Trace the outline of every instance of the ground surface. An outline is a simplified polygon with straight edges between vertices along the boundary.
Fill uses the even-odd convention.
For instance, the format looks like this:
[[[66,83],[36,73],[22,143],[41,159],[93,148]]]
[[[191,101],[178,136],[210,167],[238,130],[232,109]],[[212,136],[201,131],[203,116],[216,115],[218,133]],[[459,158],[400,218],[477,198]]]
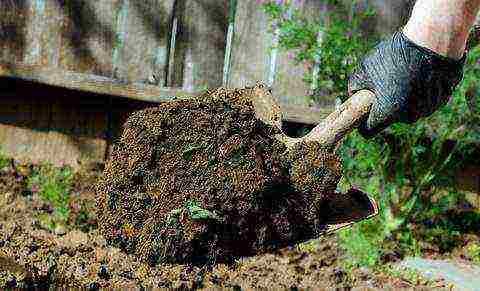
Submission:
[[[224,287],[235,290],[263,287],[289,289],[293,290],[325,287],[347,289],[359,287],[372,288],[386,288],[415,287],[404,280],[370,272],[364,269],[354,270],[352,275],[348,275],[342,267],[342,262],[348,260],[340,249],[335,234],[322,238],[315,247],[301,250],[297,248],[286,248],[276,252],[243,259],[231,265],[219,264],[212,266],[198,266],[174,264],[167,264],[150,267],[142,263],[132,256],[125,254],[119,249],[108,246],[97,230],[95,216],[89,216],[79,219],[80,213],[93,213],[94,201],[94,192],[91,188],[100,173],[98,169],[85,169],[74,177],[76,182],[72,191],[70,224],[61,229],[52,230],[43,224],[41,216],[52,212],[51,207],[40,199],[37,193],[32,193],[26,186],[24,175],[29,173],[20,167],[8,166],[1,170],[0,179],[0,287],[19,287],[73,286],[90,288],[109,287],[132,287],[217,288]]]
[[[440,278],[462,290],[480,290],[480,266],[476,266],[465,260],[460,259],[452,260],[436,260],[420,258],[406,258],[400,265],[417,270],[422,273],[425,277],[432,278]]]

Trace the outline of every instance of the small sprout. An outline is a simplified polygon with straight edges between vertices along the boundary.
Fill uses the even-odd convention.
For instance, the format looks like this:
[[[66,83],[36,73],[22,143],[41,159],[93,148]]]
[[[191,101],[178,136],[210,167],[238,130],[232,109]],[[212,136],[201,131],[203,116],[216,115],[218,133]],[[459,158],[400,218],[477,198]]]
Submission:
[[[188,200],[190,201],[187,201],[185,206],[192,220],[202,220],[206,219],[221,220],[220,217],[213,212],[210,211],[202,208],[198,205],[198,202],[192,200]]]
[[[182,208],[178,208],[173,210],[168,214],[167,222],[167,226],[168,225],[176,224],[179,221],[181,213],[182,213],[183,209]]]
[[[472,243],[467,246],[467,253],[469,258],[475,263],[480,264],[480,244],[476,243]]]
[[[183,209],[178,208],[180,209],[175,209],[170,212],[169,215],[172,217],[177,217],[181,214],[182,210]]]
[[[191,160],[193,156],[194,152],[202,148],[200,147],[202,146],[197,146],[189,145],[185,151],[183,151],[182,155],[185,160]]]

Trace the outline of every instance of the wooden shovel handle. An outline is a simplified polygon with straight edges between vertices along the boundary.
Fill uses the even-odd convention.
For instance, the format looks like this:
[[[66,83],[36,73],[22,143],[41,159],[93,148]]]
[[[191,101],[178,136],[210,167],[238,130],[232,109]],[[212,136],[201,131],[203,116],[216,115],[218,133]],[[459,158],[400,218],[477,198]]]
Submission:
[[[317,141],[328,147],[334,146],[346,135],[356,128],[362,119],[368,116],[370,109],[375,97],[374,93],[368,90],[361,90],[352,96],[318,125],[307,135],[303,139],[306,141]]]

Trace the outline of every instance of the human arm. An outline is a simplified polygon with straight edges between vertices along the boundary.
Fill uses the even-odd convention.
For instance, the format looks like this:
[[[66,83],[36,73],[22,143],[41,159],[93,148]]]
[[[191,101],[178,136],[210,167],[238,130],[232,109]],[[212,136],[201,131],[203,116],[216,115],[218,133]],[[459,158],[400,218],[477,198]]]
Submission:
[[[376,97],[368,116],[359,126],[360,132],[366,137],[373,136],[391,124],[397,122],[413,123],[419,119],[430,115],[447,102],[453,91],[460,82],[463,76],[463,67],[466,55],[465,46],[470,28],[474,21],[480,5],[479,0],[417,0],[411,17],[403,30],[395,32],[392,37],[380,43],[360,64],[355,73],[350,76],[349,83],[349,95],[363,89],[371,90]]]
[[[456,59],[461,59],[465,50],[466,43],[470,29],[474,22],[480,8],[480,0],[418,0],[415,4],[410,18],[406,25],[403,29],[403,33],[411,40],[417,44],[431,49],[439,54]]]

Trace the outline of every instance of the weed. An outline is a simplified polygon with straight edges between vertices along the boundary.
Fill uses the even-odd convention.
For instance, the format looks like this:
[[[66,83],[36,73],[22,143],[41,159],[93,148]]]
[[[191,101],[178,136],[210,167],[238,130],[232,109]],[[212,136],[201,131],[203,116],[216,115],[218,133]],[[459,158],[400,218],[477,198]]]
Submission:
[[[301,11],[288,1],[282,5],[275,1],[267,1],[262,5],[270,21],[270,32],[278,35],[278,48],[285,51],[290,51],[294,61],[308,68],[303,80],[315,88],[320,88],[332,95],[343,95],[346,91],[346,79],[354,69],[359,57],[365,53],[373,46],[375,39],[371,37],[366,42],[360,28],[361,23],[374,15],[374,10],[368,9],[362,12],[358,12],[349,20],[347,16],[352,10],[346,5],[338,1],[331,0],[327,3],[332,5],[329,13],[328,22],[321,18],[313,20],[307,18],[302,15]],[[315,65],[321,69],[317,74],[314,69]]]
[[[4,153],[1,147],[0,148],[0,170],[6,167],[10,164],[11,159],[8,158]]]
[[[211,219],[216,220],[220,220],[220,217],[213,212],[207,210],[200,207],[198,202],[194,200],[190,200],[186,202],[185,207],[186,208],[190,218],[193,220],[206,220]]]
[[[172,210],[169,214],[169,221],[173,221],[178,220],[182,212],[185,210],[191,220],[221,220],[219,216],[213,212],[202,208],[199,204],[199,202],[193,199],[185,201],[184,207]]]
[[[469,244],[467,248],[467,254],[472,261],[480,265],[480,244],[476,243],[471,243],[473,244]]]
[[[464,193],[456,189],[452,174],[463,166],[473,152],[472,143],[480,140],[479,132],[475,125],[479,119],[478,112],[469,109],[464,96],[467,87],[479,87],[480,81],[474,60],[480,56],[480,51],[477,47],[469,56],[462,85],[456,90],[450,104],[442,108],[431,117],[421,120],[414,125],[395,124],[387,131],[371,140],[366,140],[357,134],[353,134],[346,140],[342,149],[345,170],[342,185],[355,185],[363,189],[376,198],[380,205],[380,215],[375,219],[361,223],[340,233],[341,244],[359,265],[374,265],[379,263],[382,253],[386,252],[389,242],[395,241],[399,252],[405,255],[421,255],[420,241],[433,244],[442,252],[451,251],[461,240],[461,230],[458,223],[453,223],[452,218],[445,215],[449,210],[453,210],[464,197]],[[470,225],[469,219],[465,218],[461,225]]]
[[[387,265],[379,268],[379,273],[386,275],[393,278],[397,278],[403,281],[408,283],[412,286],[424,285],[434,287],[435,281],[427,278],[420,273],[416,270],[405,268],[400,268],[397,266],[391,265]]]
[[[27,180],[27,186],[33,193],[37,193],[44,202],[50,205],[53,209],[53,219],[49,219],[49,228],[55,228],[55,221],[59,221],[65,223],[68,219],[70,211],[69,205],[70,199],[70,191],[73,180],[73,171],[68,167],[63,167],[59,168],[51,165],[43,165],[36,168]]]
[[[317,239],[313,239],[296,245],[296,249],[301,252],[313,253],[317,252],[319,242]]]

